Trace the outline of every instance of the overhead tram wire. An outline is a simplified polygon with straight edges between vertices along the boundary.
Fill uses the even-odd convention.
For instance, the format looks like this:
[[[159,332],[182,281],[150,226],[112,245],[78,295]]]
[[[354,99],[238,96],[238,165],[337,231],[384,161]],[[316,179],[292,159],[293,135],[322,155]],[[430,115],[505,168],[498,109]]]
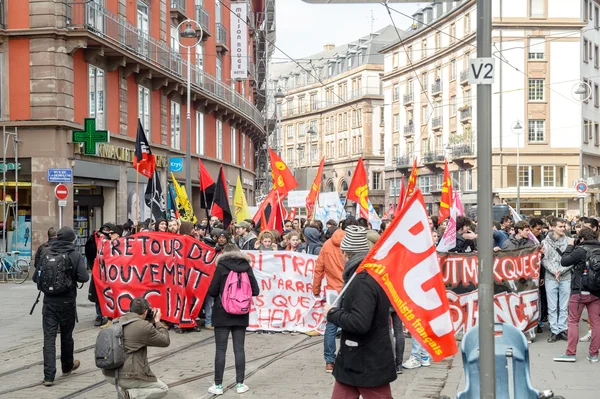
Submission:
[[[421,24],[449,37],[459,42],[470,46],[477,49],[476,45],[470,42],[463,39],[460,39],[434,26],[421,21],[420,22]],[[506,60],[504,56],[501,57],[495,54],[500,53],[511,50],[512,49],[499,50],[496,46],[497,52],[492,53],[492,57],[493,56],[523,75],[529,79],[531,77],[526,73]],[[560,96],[572,102],[577,105],[579,105],[578,101],[572,98],[570,98],[552,88],[550,83],[544,83],[544,87],[547,87],[551,91]],[[400,11],[389,7],[386,3],[382,3],[388,10],[392,10],[414,21],[417,21],[414,17],[404,13]],[[582,33],[581,29],[571,34],[573,35]],[[593,111],[592,113],[600,117],[600,113]]]
[[[411,68],[422,91],[425,95],[429,104],[431,107],[431,111],[428,116],[428,118],[425,124],[428,124],[432,117],[434,113],[434,105],[429,96],[428,92],[428,88],[423,86],[423,84],[414,66],[411,55],[406,51],[406,47],[402,38],[398,30],[391,14],[389,7],[387,3],[382,3],[387,10],[388,14],[402,46],[404,50],[407,55],[407,59]]]

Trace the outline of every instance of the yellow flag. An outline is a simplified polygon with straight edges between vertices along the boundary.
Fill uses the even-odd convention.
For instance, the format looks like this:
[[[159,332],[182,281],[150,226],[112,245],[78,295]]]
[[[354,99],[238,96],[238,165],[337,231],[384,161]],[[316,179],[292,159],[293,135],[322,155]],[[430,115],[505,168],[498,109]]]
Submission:
[[[240,177],[238,175],[236,187],[234,197],[234,208],[236,223],[240,223],[242,221],[246,219],[250,219],[251,215],[244,193]]]
[[[176,193],[176,198],[177,206],[180,216],[180,220],[195,223],[197,222],[197,218],[195,217],[193,209],[191,204],[188,199],[185,187],[180,186],[172,172],[173,185]]]

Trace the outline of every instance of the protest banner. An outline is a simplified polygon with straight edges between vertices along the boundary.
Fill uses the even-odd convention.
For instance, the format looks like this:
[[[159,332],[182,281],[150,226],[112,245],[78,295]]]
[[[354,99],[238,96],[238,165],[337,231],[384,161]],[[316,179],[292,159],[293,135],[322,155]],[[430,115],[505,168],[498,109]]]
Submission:
[[[214,249],[188,236],[151,232],[134,235],[111,241],[106,240],[101,243],[93,272],[94,281],[103,315],[114,318],[121,316],[129,310],[131,300],[136,297],[145,297],[154,308],[161,308],[162,320],[178,324],[183,328],[194,327],[215,269],[215,253]]]
[[[534,329],[538,323],[540,312],[538,304],[539,282],[541,255],[539,246],[528,248],[494,252],[494,272],[494,311],[496,322],[500,322],[512,324],[524,332]],[[477,324],[478,308],[478,262],[477,253],[438,253],[439,261],[450,307],[451,316],[455,332],[465,332]]]
[[[252,268],[260,289],[260,295],[253,298],[253,305],[251,309],[249,330],[283,331],[306,332],[317,330],[320,334],[324,332],[324,323],[322,299],[315,298],[312,289],[313,274],[317,256],[287,251],[249,251],[245,252],[252,260]]]

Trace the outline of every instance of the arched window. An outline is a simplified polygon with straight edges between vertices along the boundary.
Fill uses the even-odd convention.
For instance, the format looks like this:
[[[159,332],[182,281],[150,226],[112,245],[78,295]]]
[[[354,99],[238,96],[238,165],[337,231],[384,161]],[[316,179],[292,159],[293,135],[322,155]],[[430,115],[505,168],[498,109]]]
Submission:
[[[326,185],[326,192],[336,192],[334,182],[331,180],[329,180]]]
[[[346,181],[345,180],[341,180],[340,185],[340,190],[338,191],[344,192],[348,191],[348,185]]]

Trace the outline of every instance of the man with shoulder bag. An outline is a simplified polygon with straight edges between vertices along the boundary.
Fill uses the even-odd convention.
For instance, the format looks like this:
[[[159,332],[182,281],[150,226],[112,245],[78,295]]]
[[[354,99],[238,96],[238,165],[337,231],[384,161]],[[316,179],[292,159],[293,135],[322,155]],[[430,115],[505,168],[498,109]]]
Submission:
[[[116,386],[119,399],[144,399],[148,398],[157,399],[165,397],[168,392],[168,386],[154,375],[149,366],[147,351],[147,347],[167,347],[171,344],[168,331],[160,321],[161,315],[161,309],[152,309],[150,303],[143,296],[132,299],[129,312],[115,320],[110,327],[101,331],[97,338],[95,352],[96,366],[103,369],[103,373],[108,382]]]
[[[43,385],[48,386],[54,385],[56,370],[56,339],[58,330],[60,326],[61,352],[61,363],[63,376],[68,376],[80,366],[80,360],[74,360],[74,343],[72,335],[77,318],[76,309],[77,283],[84,283],[90,279],[82,256],[76,249],[74,242],[77,236],[71,227],[63,227],[57,233],[57,237],[43,253],[34,273],[33,280],[44,295],[42,315],[43,319],[44,345],[43,349],[44,365],[44,376]]]

